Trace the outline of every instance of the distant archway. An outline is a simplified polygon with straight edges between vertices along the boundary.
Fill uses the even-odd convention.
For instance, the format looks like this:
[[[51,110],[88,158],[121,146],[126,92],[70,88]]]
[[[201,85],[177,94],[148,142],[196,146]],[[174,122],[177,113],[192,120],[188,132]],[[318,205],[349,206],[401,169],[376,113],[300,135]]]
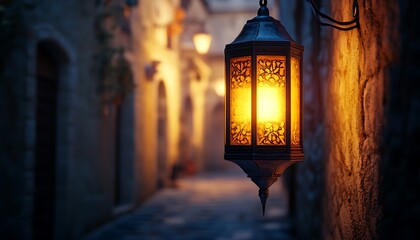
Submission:
[[[111,119],[111,126],[107,129],[111,131],[111,136],[109,149],[113,151],[112,157],[114,166],[113,169],[114,196],[113,200],[114,204],[113,214],[118,214],[122,213],[132,208],[134,199],[133,191],[134,187],[133,185],[134,179],[134,158],[131,150],[135,148],[127,146],[133,146],[132,132],[133,126],[133,96],[130,94],[121,97],[120,101],[115,101],[110,108],[109,115]],[[131,69],[127,69],[126,71],[131,71]]]
[[[167,183],[168,175],[167,150],[168,142],[168,130],[167,123],[168,125],[167,116],[167,96],[165,87],[163,82],[161,81],[158,86],[157,114],[157,158],[157,188],[159,189],[165,187]]]

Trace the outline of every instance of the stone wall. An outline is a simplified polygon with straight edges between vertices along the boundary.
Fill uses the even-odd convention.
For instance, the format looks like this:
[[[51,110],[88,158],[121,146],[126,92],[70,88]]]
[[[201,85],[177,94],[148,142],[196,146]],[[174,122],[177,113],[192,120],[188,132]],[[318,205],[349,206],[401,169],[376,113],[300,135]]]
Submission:
[[[303,0],[281,5],[293,9],[288,13],[282,9],[282,18],[295,33],[296,40],[305,44],[305,161],[295,169],[297,188],[295,194],[296,204],[292,211],[295,215],[297,236],[301,239],[358,239],[397,238],[397,233],[407,237],[411,236],[413,223],[418,217],[407,208],[418,212],[418,193],[411,193],[418,185],[418,166],[411,159],[415,159],[415,137],[418,132],[418,95],[414,89],[418,89],[418,84],[414,82],[415,77],[414,64],[415,38],[413,13],[409,11],[415,5],[406,2],[368,0],[359,2],[360,10],[360,29],[345,32],[317,26],[308,12],[309,4]],[[352,1],[316,1],[323,11],[340,20],[351,19]],[[400,16],[412,16],[401,19],[401,25],[398,25]],[[404,54],[405,50],[411,54]]]
[[[341,238],[346,239],[373,239],[376,235],[376,225],[379,217],[378,190],[381,137],[383,125],[383,107],[385,83],[389,66],[395,59],[395,50],[393,46],[395,34],[396,20],[392,18],[397,10],[395,3],[379,1],[366,1],[360,4],[360,29],[344,33],[339,31],[333,31],[331,42],[330,55],[331,67],[328,74],[329,84],[326,94],[328,101],[329,110],[326,115],[327,137],[329,144],[327,149],[326,168],[324,212],[325,221],[324,236],[333,239]],[[346,19],[350,18],[351,1],[332,4],[332,15]]]

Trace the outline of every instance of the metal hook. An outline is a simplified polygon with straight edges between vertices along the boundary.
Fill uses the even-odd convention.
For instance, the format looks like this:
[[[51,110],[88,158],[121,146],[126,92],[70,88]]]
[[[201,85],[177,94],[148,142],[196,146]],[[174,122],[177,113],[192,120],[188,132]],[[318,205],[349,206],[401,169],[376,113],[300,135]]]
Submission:
[[[314,14],[318,23],[323,26],[328,26],[333,27],[340,30],[346,31],[351,30],[360,26],[359,23],[359,9],[357,0],[353,0],[353,15],[354,19],[350,21],[338,21],[335,19],[323,13],[318,9],[313,0],[307,0],[311,5]],[[322,21],[324,20],[328,20],[326,22]]]
[[[353,17],[358,18],[359,14],[359,8],[357,0],[354,0],[353,3]]]

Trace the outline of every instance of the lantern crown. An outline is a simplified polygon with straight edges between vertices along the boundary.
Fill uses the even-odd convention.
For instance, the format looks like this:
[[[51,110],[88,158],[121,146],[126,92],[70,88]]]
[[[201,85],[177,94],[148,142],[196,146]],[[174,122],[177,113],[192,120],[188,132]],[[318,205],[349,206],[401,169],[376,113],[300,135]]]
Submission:
[[[275,19],[268,15],[268,8],[265,16],[262,6],[259,11],[257,16],[252,19],[247,21],[247,22],[240,33],[231,44],[253,41],[273,41],[290,42],[294,42],[294,41],[280,21]]]

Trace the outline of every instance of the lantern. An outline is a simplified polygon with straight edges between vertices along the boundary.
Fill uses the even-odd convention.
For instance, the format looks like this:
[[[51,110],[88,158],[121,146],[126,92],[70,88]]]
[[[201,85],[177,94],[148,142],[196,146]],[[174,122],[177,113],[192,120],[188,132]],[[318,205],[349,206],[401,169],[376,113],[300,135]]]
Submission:
[[[208,51],[209,50],[212,38],[211,35],[206,32],[202,31],[202,32],[195,33],[193,36],[193,40],[196,51],[200,54],[206,54]]]
[[[226,79],[225,116],[225,159],[233,162],[240,166],[248,176],[259,188],[259,194],[264,214],[266,201],[268,197],[268,189],[289,166],[296,162],[303,160],[303,99],[302,68],[303,46],[295,43],[280,22],[269,16],[269,12],[265,1],[260,1],[260,7],[258,11],[258,16],[248,21],[239,35],[231,44],[226,45],[225,52]]]

